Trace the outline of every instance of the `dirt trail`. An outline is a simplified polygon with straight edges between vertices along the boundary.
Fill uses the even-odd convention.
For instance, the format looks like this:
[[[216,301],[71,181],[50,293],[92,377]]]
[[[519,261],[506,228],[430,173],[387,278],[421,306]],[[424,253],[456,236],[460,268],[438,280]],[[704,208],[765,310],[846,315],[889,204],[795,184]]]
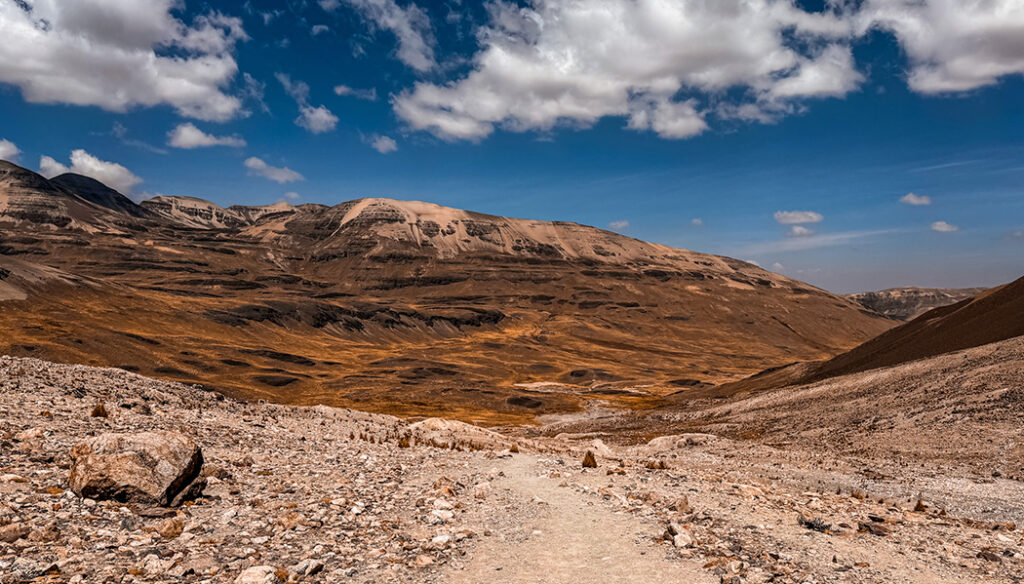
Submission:
[[[545,584],[570,583],[671,583],[697,584],[717,582],[716,578],[701,568],[700,563],[666,559],[666,546],[652,539],[654,527],[632,517],[589,502],[570,489],[558,486],[559,480],[544,476],[537,457],[518,455],[494,465],[506,475],[494,481],[494,486],[508,497],[514,506],[526,505],[536,513],[519,514],[523,521],[484,538],[471,553],[468,564],[452,567],[443,582],[474,584],[488,582]]]

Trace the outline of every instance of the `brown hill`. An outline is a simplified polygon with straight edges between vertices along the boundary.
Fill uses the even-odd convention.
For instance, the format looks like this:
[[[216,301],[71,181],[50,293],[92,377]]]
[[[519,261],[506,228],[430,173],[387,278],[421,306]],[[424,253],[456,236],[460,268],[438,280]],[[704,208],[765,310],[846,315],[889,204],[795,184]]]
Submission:
[[[931,310],[909,322],[888,331],[851,350],[824,362],[795,364],[762,372],[749,378],[717,387],[706,393],[720,396],[816,381],[832,377],[897,365],[950,352],[976,347],[1024,335],[1024,277],[1008,284],[987,290],[969,299]]]
[[[154,376],[208,385],[232,395],[297,403],[325,403],[407,415],[438,414],[490,422],[523,421],[541,413],[571,410],[595,399],[626,405],[650,404],[681,387],[700,387],[741,378],[753,372],[789,362],[827,358],[885,330],[892,322],[869,314],[853,302],[738,260],[655,245],[576,223],[510,219],[416,202],[363,198],[333,206],[314,205],[223,208],[198,198],[162,197],[141,204],[146,214],[124,212],[117,198],[88,200],[15,166],[22,182],[0,182],[0,210],[0,299],[1,352],[92,365],[117,366]],[[37,216],[16,214],[26,200],[47,211]]]
[[[907,321],[932,309],[952,304],[975,296],[986,290],[986,288],[968,288],[960,289],[904,287],[878,291],[864,292],[846,295],[846,297],[879,314],[896,320]]]

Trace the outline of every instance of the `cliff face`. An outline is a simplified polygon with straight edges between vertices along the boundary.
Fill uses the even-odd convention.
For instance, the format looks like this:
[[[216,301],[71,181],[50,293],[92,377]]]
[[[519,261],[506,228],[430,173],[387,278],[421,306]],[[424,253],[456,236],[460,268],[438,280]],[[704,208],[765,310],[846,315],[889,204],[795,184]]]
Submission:
[[[896,320],[907,321],[932,309],[952,304],[974,296],[984,291],[984,288],[948,289],[907,287],[890,289],[879,291],[865,292],[847,295],[846,297],[879,314]]]

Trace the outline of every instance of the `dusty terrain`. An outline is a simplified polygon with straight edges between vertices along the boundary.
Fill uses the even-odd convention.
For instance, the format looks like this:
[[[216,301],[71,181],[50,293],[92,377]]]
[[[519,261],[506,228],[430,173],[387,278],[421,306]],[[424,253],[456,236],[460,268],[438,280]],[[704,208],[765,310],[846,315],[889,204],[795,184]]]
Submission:
[[[796,361],[825,359],[876,335],[895,324],[848,300],[737,260],[651,244],[576,223],[511,219],[408,201],[361,199],[330,207],[316,205],[221,208],[201,199],[162,196],[138,205],[91,179],[67,174],[50,181],[17,166],[0,162],[0,331],[0,353],[129,370],[155,377],[205,385],[235,397],[311,405],[320,403],[400,415],[441,415],[488,424],[518,424],[543,415],[576,411],[597,400],[627,407],[648,407],[681,388],[705,387]]]
[[[514,439],[455,422],[433,421],[414,424],[389,417],[331,408],[242,403],[193,387],[148,379],[127,372],[0,357],[0,434],[0,582],[233,582],[252,567],[265,576],[258,582],[680,582],[1014,582],[1023,578],[1020,523],[1024,520],[1024,484],[1005,476],[986,476],[956,456],[891,465],[880,450],[846,451],[808,436],[783,445],[774,438],[736,441],[706,434],[671,435],[633,446],[608,445],[582,433]],[[79,498],[68,490],[68,453],[72,444],[100,432],[132,432],[155,429],[182,431],[203,447],[209,487],[194,504],[167,510]],[[778,408],[780,420],[799,409],[795,394]],[[596,453],[597,469],[584,469],[579,461],[586,450]],[[743,411],[756,418],[757,401]],[[91,415],[101,402],[108,415]],[[948,455],[958,450],[957,441],[948,441]],[[1021,342],[1007,348],[1020,358]],[[827,421],[843,429],[849,422]]]
[[[900,321],[908,321],[932,309],[956,303],[975,296],[985,291],[985,288],[934,288],[904,287],[875,291],[847,294],[846,297],[879,314]]]
[[[933,309],[854,348],[821,362],[804,362],[769,369],[744,379],[725,383],[706,391],[677,394],[675,398],[684,400],[712,396],[723,398],[742,395],[789,385],[807,383],[848,374],[895,366],[921,359],[1010,339],[1024,335],[1024,277],[1015,281],[989,289],[975,296],[950,305]]]

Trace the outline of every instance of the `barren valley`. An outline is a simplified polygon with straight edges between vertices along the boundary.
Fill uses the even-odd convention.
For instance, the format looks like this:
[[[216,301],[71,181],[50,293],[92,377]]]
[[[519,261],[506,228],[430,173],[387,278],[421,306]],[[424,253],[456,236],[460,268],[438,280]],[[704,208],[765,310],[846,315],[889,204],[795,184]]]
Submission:
[[[221,207],[200,199],[161,196],[138,205],[94,180],[70,174],[50,180],[5,162],[0,178],[0,421],[0,572],[3,582],[186,582],[252,584],[299,582],[678,582],[707,583],[906,582],[1020,582],[1024,577],[1020,524],[1024,519],[1024,450],[1021,446],[1024,361],[1024,279],[910,317],[914,310],[947,293],[881,294],[889,304],[855,302],[734,259],[654,245],[582,225],[509,219],[414,202],[367,198],[332,206]]]

